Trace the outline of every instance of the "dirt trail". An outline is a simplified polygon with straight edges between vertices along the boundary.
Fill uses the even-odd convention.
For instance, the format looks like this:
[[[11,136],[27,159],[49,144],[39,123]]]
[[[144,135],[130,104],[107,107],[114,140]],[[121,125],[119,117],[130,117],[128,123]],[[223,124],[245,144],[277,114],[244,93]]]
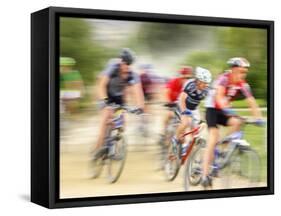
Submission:
[[[97,116],[88,117],[84,117],[77,120],[73,121],[67,132],[61,142],[60,167],[60,198],[66,198],[103,196],[113,195],[136,194],[170,192],[183,191],[183,166],[174,182],[166,182],[163,171],[159,171],[159,156],[157,156],[158,149],[157,142],[161,128],[162,123],[161,116],[153,115],[149,128],[151,134],[150,139],[141,137],[136,129],[136,118],[131,116],[128,120],[128,124],[125,135],[129,145],[129,150],[125,166],[120,178],[116,183],[112,184],[107,183],[106,178],[106,170],[103,170],[102,175],[97,179],[90,179],[89,168],[89,153],[90,147],[95,141],[97,134],[97,128],[99,120]],[[218,178],[214,180],[213,189],[219,189],[223,188],[222,179]],[[244,182],[236,178],[234,187],[245,187]],[[199,186],[190,188],[190,190],[199,190],[203,189]],[[266,186],[264,182],[254,186]]]
[[[86,149],[78,149],[74,152],[70,153],[63,153],[61,156],[61,188],[60,192],[61,198],[87,197],[98,196],[113,195],[136,194],[150,193],[169,192],[184,191],[183,182],[183,166],[176,179],[172,182],[166,182],[163,172],[158,170],[159,166],[155,150],[153,151],[129,151],[126,163],[120,179],[116,183],[112,184],[107,183],[106,178],[106,169],[104,169],[101,176],[97,179],[90,179],[89,166],[89,155]],[[214,179],[214,185],[213,189],[221,189],[223,185],[220,178]],[[244,187],[243,181],[236,179],[234,187]],[[199,186],[190,188],[190,190],[199,190],[203,189]],[[258,186],[263,186],[266,184],[261,182]]]

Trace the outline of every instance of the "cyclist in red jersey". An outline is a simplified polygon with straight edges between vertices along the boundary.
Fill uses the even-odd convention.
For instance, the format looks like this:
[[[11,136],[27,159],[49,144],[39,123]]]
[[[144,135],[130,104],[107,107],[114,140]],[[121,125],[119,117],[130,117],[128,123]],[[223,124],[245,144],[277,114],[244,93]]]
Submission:
[[[262,115],[256,102],[256,101],[251,92],[250,87],[246,81],[246,78],[250,64],[245,58],[236,57],[228,60],[227,64],[228,63],[231,69],[220,75],[214,82],[211,89],[208,94],[206,101],[206,119],[209,131],[209,135],[206,150],[203,157],[203,174],[201,183],[204,188],[212,186],[212,179],[208,176],[210,164],[212,163],[214,156],[214,152],[215,146],[219,139],[219,132],[218,125],[229,126],[230,128],[229,134],[233,134],[240,131],[241,121],[239,118],[235,117],[235,114],[231,108],[231,102],[235,97],[238,93],[242,93],[245,97],[251,110],[253,115],[256,119],[256,125],[263,125]]]
[[[169,104],[175,104],[177,101],[179,96],[183,89],[184,84],[185,84],[188,79],[192,78],[193,74],[193,70],[192,67],[188,66],[183,66],[179,71],[180,76],[176,78],[172,79],[167,83],[166,88],[166,95],[165,93],[166,98],[166,102]],[[166,116],[164,122],[164,128],[166,128],[170,119],[173,117],[174,113],[170,111],[169,111]]]

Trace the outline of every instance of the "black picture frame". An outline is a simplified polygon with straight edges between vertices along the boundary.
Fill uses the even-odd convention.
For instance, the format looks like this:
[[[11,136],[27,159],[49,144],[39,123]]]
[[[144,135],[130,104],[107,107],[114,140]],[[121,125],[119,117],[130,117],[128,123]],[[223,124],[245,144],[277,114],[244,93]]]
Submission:
[[[117,11],[86,9],[54,7],[50,7],[45,9],[32,13],[31,18],[31,201],[48,208],[55,208],[121,204],[184,200],[229,197],[261,195],[274,194],[274,21],[240,19],[209,17],[163,14]],[[267,129],[268,139],[267,151],[268,153],[267,162],[268,166],[267,175],[267,187],[239,189],[230,189],[210,191],[182,192],[112,196],[87,198],[59,199],[59,121],[59,105],[58,101],[59,95],[59,27],[59,17],[95,18],[119,20],[148,21],[170,23],[181,23],[202,25],[221,26],[246,27],[263,28],[267,30],[268,42],[267,58],[268,56],[268,96],[268,125]]]

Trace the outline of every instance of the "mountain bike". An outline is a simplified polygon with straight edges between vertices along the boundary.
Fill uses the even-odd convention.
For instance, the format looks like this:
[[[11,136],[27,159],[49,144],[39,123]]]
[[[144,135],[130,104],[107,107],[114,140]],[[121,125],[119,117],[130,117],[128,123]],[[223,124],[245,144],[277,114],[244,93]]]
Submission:
[[[169,143],[164,166],[164,172],[167,180],[169,181],[173,181],[177,176],[181,166],[187,161],[187,159],[190,155],[195,145],[196,146],[201,146],[205,143],[206,143],[205,139],[201,136],[200,132],[204,127],[205,123],[204,121],[200,121],[195,127],[194,123],[190,131],[186,132],[182,135],[180,139],[184,139],[184,138],[189,135],[193,135],[191,140],[188,144],[183,147],[183,144],[177,143],[179,144],[174,144],[171,138]]]
[[[113,117],[108,123],[107,129],[103,145],[98,151],[93,159],[91,160],[90,165],[91,177],[96,178],[100,176],[100,175],[105,164],[107,167],[107,179],[109,183],[115,183],[119,178],[121,174],[124,167],[127,153],[127,144],[124,135],[125,112],[134,113],[137,109],[115,104],[108,105],[113,109]]]
[[[160,153],[159,151],[160,156],[160,160],[161,168],[162,170],[164,167],[164,163],[166,158],[168,147],[173,136],[181,120],[180,119],[180,113],[178,107],[176,103],[167,103],[163,105],[163,106],[173,113],[173,115],[171,119],[169,121],[166,128],[165,129],[164,133],[160,135],[160,139],[159,139],[158,143],[160,147]]]
[[[212,164],[210,167],[210,173],[209,175],[211,178],[216,177],[223,177],[224,183],[224,188],[230,188],[234,185],[234,181],[238,182],[238,179],[242,181],[245,187],[249,187],[254,184],[260,181],[260,158],[257,152],[252,148],[250,144],[247,140],[243,139],[243,132],[245,125],[256,125],[255,121],[245,118],[239,117],[242,121],[243,125],[241,131],[236,132],[218,142],[215,149],[214,154],[214,159]],[[194,186],[198,185],[201,181],[202,175],[202,165],[203,157],[205,149],[205,143],[195,150],[191,155],[185,167],[184,180],[184,187],[187,192],[190,188],[190,186]]]

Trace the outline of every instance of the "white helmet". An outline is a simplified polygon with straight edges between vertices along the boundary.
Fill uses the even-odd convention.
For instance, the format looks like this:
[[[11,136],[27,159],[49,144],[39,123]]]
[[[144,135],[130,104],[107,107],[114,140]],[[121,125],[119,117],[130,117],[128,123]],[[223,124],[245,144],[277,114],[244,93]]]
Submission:
[[[212,76],[209,70],[205,69],[201,67],[196,67],[195,72],[195,78],[199,80],[200,81],[207,83],[211,83],[212,79]]]
[[[244,58],[240,57],[232,57],[234,58],[230,58],[227,62],[227,64],[231,67],[248,67],[246,68],[250,67],[250,64],[248,60]]]

